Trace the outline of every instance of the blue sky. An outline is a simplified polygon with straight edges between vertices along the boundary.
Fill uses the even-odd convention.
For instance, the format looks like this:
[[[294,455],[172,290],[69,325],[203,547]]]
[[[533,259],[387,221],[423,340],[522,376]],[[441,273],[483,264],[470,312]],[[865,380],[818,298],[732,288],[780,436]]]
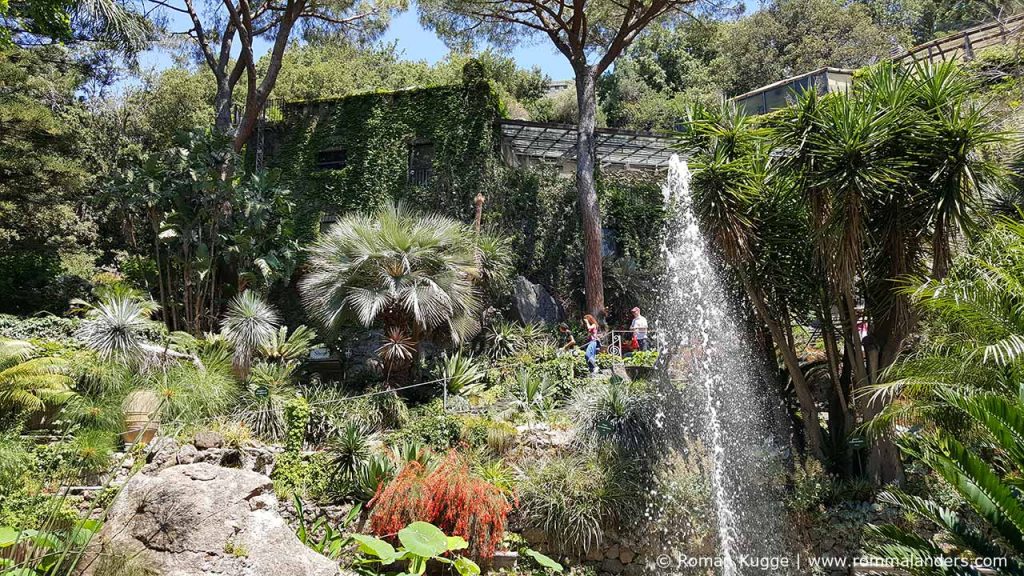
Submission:
[[[405,58],[412,60],[425,60],[432,63],[444,58],[450,52],[443,42],[431,31],[426,30],[419,24],[414,5],[410,10],[399,15],[391,21],[391,25],[380,41],[388,43],[395,42]],[[547,43],[539,42],[533,45],[517,47],[507,53],[514,58],[520,67],[529,68],[536,66],[553,79],[572,79],[571,70],[565,58]],[[144,69],[157,71],[173,66],[173,59],[168,52],[157,50],[153,50],[143,55],[140,62]],[[172,13],[168,23],[169,30],[183,31],[190,27],[186,16]],[[264,54],[270,46],[267,41],[257,41],[254,46],[258,56]]]

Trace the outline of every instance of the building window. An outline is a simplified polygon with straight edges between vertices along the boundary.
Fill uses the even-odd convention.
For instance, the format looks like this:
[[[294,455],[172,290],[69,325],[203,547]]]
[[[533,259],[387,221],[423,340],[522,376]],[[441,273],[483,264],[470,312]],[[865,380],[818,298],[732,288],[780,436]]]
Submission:
[[[434,154],[434,145],[429,142],[415,142],[410,147],[408,179],[408,183],[414,185],[428,185],[432,177],[433,162]]]
[[[331,148],[322,150],[317,153],[316,169],[321,170],[335,170],[344,168],[347,164],[347,154],[346,150],[339,148]]]

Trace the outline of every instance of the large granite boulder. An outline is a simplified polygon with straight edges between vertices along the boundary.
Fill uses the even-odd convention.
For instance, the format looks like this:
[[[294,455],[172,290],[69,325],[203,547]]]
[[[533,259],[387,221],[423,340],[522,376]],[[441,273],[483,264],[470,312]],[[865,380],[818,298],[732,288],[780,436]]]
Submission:
[[[564,320],[565,316],[564,310],[560,303],[551,296],[543,286],[531,282],[523,276],[518,276],[514,279],[512,301],[513,307],[519,321],[525,324],[536,322],[551,324],[555,324]]]
[[[92,550],[87,554],[85,574],[90,575],[100,563],[95,560],[107,555],[140,555],[156,573],[166,576],[267,576],[334,576],[340,573],[337,564],[303,545],[277,511],[277,502],[270,478],[252,471],[220,467],[209,463],[196,463],[165,468],[152,475],[140,473],[130,479],[115,500],[101,531],[93,541]]]

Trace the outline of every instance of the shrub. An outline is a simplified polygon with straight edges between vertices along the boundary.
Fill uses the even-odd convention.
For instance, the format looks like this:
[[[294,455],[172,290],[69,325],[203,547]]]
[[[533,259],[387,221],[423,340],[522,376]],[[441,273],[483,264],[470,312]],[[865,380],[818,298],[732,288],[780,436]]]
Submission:
[[[436,449],[445,450],[455,445],[459,440],[461,433],[461,424],[457,416],[446,412],[439,401],[435,401],[414,411],[405,427],[391,435],[389,440],[391,444],[397,444],[412,440],[422,442]]]
[[[652,458],[664,445],[664,438],[659,422],[660,402],[655,393],[648,391],[642,382],[628,383],[618,378],[611,378],[605,382],[581,389],[575,395],[570,411],[574,423],[577,429],[577,442],[596,448],[609,447],[621,454],[631,457]]]
[[[544,531],[552,545],[560,553],[578,555],[586,552],[601,544],[604,526],[617,523],[621,519],[636,518],[642,514],[643,488],[635,479],[628,466],[602,462],[590,454],[574,454],[569,456],[553,458],[537,464],[526,471],[518,489],[521,516],[526,526]]]
[[[513,507],[499,488],[472,474],[469,459],[453,449],[434,471],[430,472],[419,462],[410,462],[392,482],[380,490],[371,502],[370,526],[373,533],[379,535],[391,535],[414,521],[432,522],[449,534],[460,536],[468,540],[470,555],[477,558],[491,558],[503,537],[507,516]]]
[[[76,319],[63,318],[51,315],[22,318],[6,314],[0,314],[0,337],[19,340],[44,340],[57,341],[70,340],[75,332],[80,321]]]
[[[657,361],[659,354],[657,350],[648,350],[646,351],[638,350],[625,357],[623,361],[625,365],[632,366],[653,367]]]

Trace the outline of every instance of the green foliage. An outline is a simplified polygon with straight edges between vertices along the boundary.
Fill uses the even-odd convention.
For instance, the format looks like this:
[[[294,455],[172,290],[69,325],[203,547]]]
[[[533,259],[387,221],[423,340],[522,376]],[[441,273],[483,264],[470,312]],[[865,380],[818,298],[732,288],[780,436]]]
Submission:
[[[636,510],[641,492],[621,469],[601,463],[586,453],[556,457],[535,463],[527,469],[517,491],[522,519],[526,526],[544,531],[556,551],[567,554],[579,554],[600,545],[605,527],[616,522],[620,518],[629,519],[632,510]]]
[[[63,359],[37,355],[37,348],[28,342],[15,340],[0,340],[0,414],[23,413],[29,414],[43,410],[48,405],[52,406],[67,401],[73,394],[71,387],[72,382],[67,373],[69,367]]]
[[[5,314],[0,314],[0,337],[18,340],[26,340],[69,341],[77,328],[78,320],[49,315],[45,315],[22,318]]]
[[[349,545],[353,542],[353,538],[347,533],[356,523],[362,510],[361,505],[356,505],[351,508],[341,522],[336,525],[331,525],[325,515],[320,515],[307,525],[303,503],[300,497],[296,495],[293,498],[298,524],[296,535],[301,542],[318,553],[335,560],[339,559]]]
[[[380,574],[382,567],[401,561],[406,563],[406,570],[402,573],[421,575],[426,572],[428,560],[451,565],[460,576],[476,576],[481,573],[480,568],[472,560],[456,554],[453,559],[448,556],[455,552],[466,549],[469,545],[463,538],[456,536],[447,536],[434,525],[424,522],[414,522],[398,531],[398,539],[402,546],[396,549],[389,543],[376,537],[364,535],[354,535],[353,539],[358,543],[358,550],[363,556],[357,560],[357,565],[369,574]]]
[[[1024,469],[1024,445],[1020,442],[1024,434],[1024,409],[1017,398],[1008,398],[989,393],[971,394],[948,392],[941,396],[947,406],[956,410],[984,433],[1003,458],[985,458],[979,450],[971,448],[942,427],[930,434],[901,439],[901,448],[922,462],[954,489],[982,522],[982,530],[955,510],[924,498],[893,490],[882,494],[881,501],[897,506],[937,526],[955,548],[951,553],[945,552],[935,540],[919,536],[894,525],[872,526],[872,533],[882,541],[871,551],[900,560],[923,557],[962,556],[977,558],[1009,558],[1008,572],[1021,571],[1018,559],[1024,548],[1024,507],[1014,481]]]
[[[650,350],[644,351],[640,350],[633,352],[624,358],[623,361],[625,365],[630,366],[653,367],[658,359],[659,353],[655,350]]]
[[[271,161],[271,165],[281,168],[299,203],[298,227],[308,235],[314,232],[322,214],[332,215],[381,209],[403,197],[422,209],[439,211],[460,219],[467,218],[473,205],[473,198],[485,180],[487,166],[492,156],[492,121],[497,115],[497,97],[486,82],[472,84],[365,94],[307,104],[287,105],[279,133],[283,135],[279,153]],[[409,185],[410,145],[427,142],[432,146],[429,186]],[[317,153],[331,149],[343,150],[346,157],[345,167],[327,169],[317,169]]]
[[[296,453],[301,451],[305,442],[306,432],[310,417],[310,409],[309,404],[305,398],[301,397],[296,397],[286,402],[284,406],[284,414],[287,434],[285,447],[287,451]]]
[[[441,405],[441,401],[435,401],[417,408],[411,411],[408,423],[399,430],[388,436],[388,443],[392,445],[400,445],[405,442],[412,441],[424,443],[429,446],[441,450],[454,446],[459,440],[461,433],[461,424],[458,417],[445,411]]]
[[[0,47],[0,108],[5,111],[0,120],[0,175],[0,238],[0,291],[5,295],[0,307],[5,312],[28,313],[40,310],[63,312],[70,298],[85,295],[92,268],[71,270],[71,260],[85,254],[96,238],[95,222],[83,209],[83,191],[91,180],[78,117],[83,110],[74,97],[82,77],[54,64],[63,59],[63,51],[56,47],[33,50]]]
[[[522,547],[519,552],[521,556],[529,557],[541,568],[551,572],[560,573],[564,571],[564,567],[556,561],[541,553],[526,547]]]
[[[1016,395],[1024,366],[1021,361],[1024,350],[1024,319],[1020,307],[1024,294],[1018,280],[1024,272],[1024,226],[1014,220],[1000,218],[990,230],[955,261],[948,276],[944,280],[908,279],[902,289],[922,311],[924,318],[921,341],[912,352],[905,355],[887,371],[883,382],[871,388],[872,397],[899,400],[891,402],[868,426],[873,431],[881,430],[897,419],[925,423],[937,421],[952,429],[957,429],[961,417],[949,411],[940,396],[946,391],[987,391],[1009,396]]]
[[[159,300],[168,329],[187,331],[195,335],[212,329],[228,298],[249,288],[264,289],[291,278],[298,250],[291,226],[293,199],[289,191],[280,185],[275,173],[249,174],[239,172],[229,179],[222,176],[223,167],[236,159],[225,136],[195,131],[178,135],[170,146],[123,161],[124,166],[104,190],[106,204],[134,228],[133,252],[148,257],[153,265],[134,266],[144,276],[138,280]]]
[[[641,381],[629,382],[614,377],[606,381],[578,390],[569,409],[577,432],[577,439],[582,445],[600,449],[607,447],[615,451],[622,457],[637,459],[650,466],[664,451],[666,439],[661,425],[663,401],[652,387]]]
[[[0,526],[0,550],[21,545],[26,549],[25,555],[27,559],[23,567],[0,553],[0,568],[12,568],[7,574],[14,576],[47,576],[52,574],[69,573],[86,548],[95,533],[99,530],[101,524],[98,520],[82,519],[65,528],[57,528],[51,527],[39,529],[31,528],[19,529],[9,526]]]

